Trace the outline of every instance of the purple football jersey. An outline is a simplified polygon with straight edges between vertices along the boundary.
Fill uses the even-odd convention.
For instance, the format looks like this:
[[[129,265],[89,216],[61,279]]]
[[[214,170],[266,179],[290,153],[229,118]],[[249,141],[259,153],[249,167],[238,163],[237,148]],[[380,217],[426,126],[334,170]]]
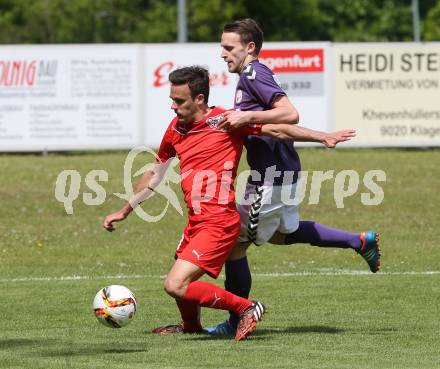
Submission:
[[[287,141],[264,136],[248,136],[245,140],[245,144],[247,151],[247,160],[251,169],[260,173],[261,180],[249,178],[249,182],[256,185],[260,185],[264,183],[264,178],[267,167],[280,172],[279,176],[275,176],[273,185],[283,185],[284,175],[287,171],[295,173],[292,180],[287,183],[296,183],[300,169],[300,162],[299,157],[294,148],[292,141]],[[238,110],[247,111],[259,111],[271,109],[274,99],[278,96],[284,96],[286,95],[276,81],[275,76],[269,68],[262,64],[258,60],[254,60],[245,67],[239,75],[240,78],[236,90],[234,107]],[[272,181],[268,177],[267,181]]]

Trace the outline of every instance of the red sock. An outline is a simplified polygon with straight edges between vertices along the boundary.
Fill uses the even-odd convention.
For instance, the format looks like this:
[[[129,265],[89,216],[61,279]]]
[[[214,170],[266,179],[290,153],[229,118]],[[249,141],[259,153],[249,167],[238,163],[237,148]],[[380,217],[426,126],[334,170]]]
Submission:
[[[183,298],[187,301],[205,307],[209,307],[217,309],[228,310],[233,312],[238,315],[252,305],[251,301],[235,295],[211,283],[199,281],[194,281],[189,284]]]
[[[203,329],[200,322],[200,306],[196,303],[190,301],[180,300],[175,300],[181,314],[182,319],[185,332],[197,332]]]

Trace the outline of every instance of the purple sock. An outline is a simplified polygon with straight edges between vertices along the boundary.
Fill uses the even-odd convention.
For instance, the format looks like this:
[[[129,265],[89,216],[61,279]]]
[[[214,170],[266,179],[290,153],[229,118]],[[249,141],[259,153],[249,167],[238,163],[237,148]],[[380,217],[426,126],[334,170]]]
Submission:
[[[285,244],[303,243],[307,243],[315,246],[326,247],[351,248],[356,249],[360,248],[361,242],[358,233],[352,233],[341,230],[328,227],[321,224],[310,221],[300,221],[299,228],[294,232],[286,235]]]
[[[226,290],[234,294],[244,298],[248,298],[251,289],[252,281],[251,274],[246,256],[238,260],[226,261],[225,266],[225,273],[226,277],[224,285]],[[238,316],[230,312],[230,316],[229,320],[232,325],[236,328],[238,321]]]

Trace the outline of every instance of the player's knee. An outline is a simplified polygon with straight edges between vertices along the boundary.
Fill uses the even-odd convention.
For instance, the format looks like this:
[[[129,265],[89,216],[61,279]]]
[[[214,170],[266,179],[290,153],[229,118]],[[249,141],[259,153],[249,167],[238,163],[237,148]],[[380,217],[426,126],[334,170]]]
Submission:
[[[166,293],[175,298],[183,298],[187,286],[181,281],[173,278],[167,277],[167,278],[164,283],[164,289]]]

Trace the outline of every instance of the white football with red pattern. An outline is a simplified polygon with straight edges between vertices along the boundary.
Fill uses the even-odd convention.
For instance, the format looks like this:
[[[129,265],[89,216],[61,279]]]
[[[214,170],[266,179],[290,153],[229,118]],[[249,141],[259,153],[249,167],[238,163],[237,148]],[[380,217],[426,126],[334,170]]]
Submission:
[[[130,323],[135,315],[137,308],[137,304],[135,296],[127,287],[119,285],[111,285],[101,289],[96,295],[93,301],[93,310],[95,315],[100,322],[106,326],[112,328],[120,328]]]

